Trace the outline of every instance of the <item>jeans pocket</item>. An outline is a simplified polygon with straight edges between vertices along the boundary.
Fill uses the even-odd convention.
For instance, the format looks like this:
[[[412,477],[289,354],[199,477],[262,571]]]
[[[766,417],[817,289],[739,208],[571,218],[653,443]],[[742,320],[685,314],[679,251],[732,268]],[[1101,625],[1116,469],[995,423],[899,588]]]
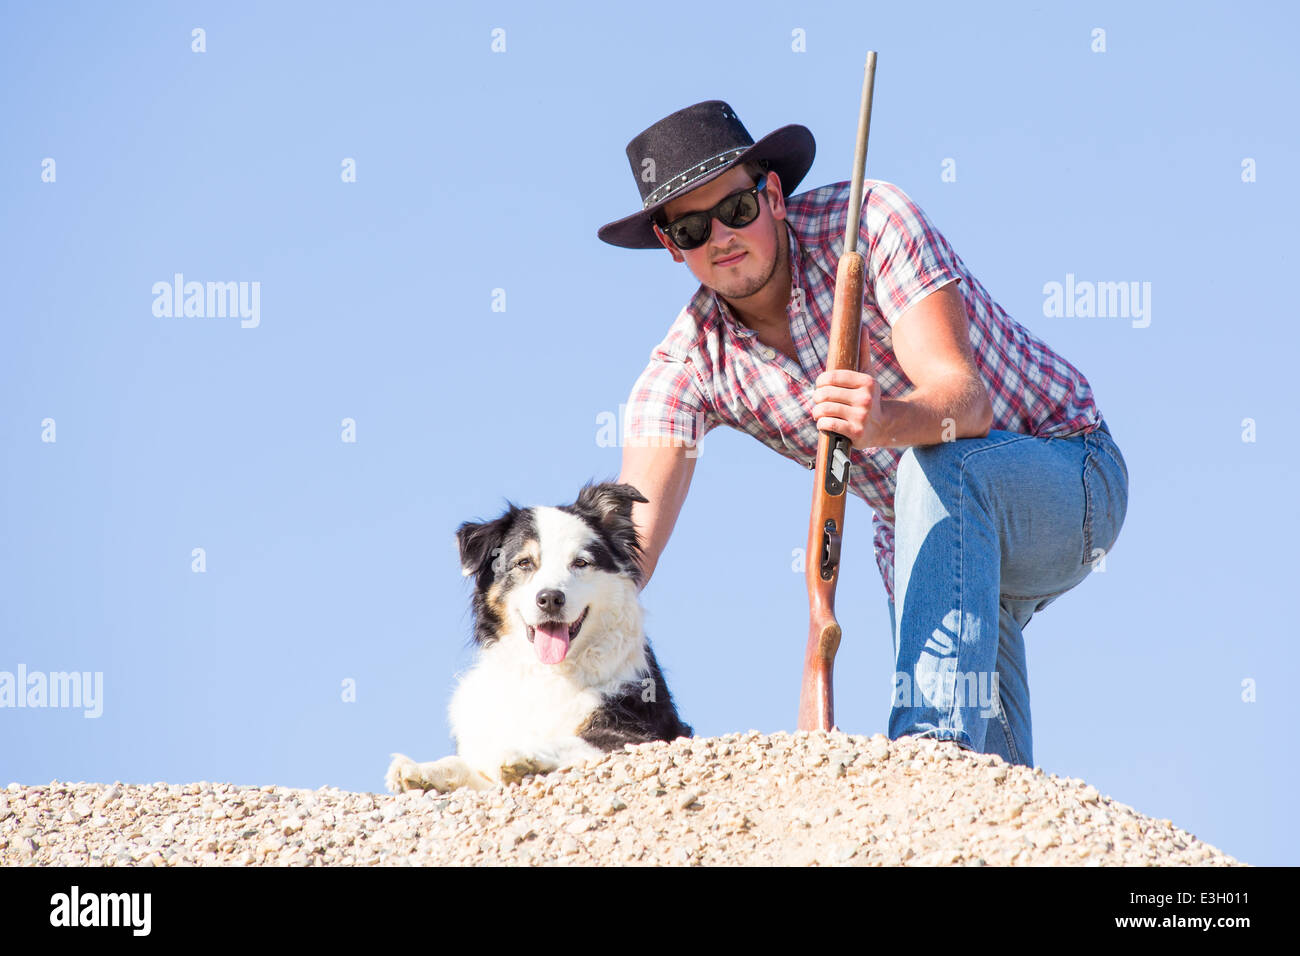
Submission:
[[[1094,564],[1113,548],[1126,517],[1128,493],[1128,477],[1126,464],[1116,445],[1102,432],[1085,435],[1086,456],[1083,473],[1085,496],[1084,540],[1083,565]]]

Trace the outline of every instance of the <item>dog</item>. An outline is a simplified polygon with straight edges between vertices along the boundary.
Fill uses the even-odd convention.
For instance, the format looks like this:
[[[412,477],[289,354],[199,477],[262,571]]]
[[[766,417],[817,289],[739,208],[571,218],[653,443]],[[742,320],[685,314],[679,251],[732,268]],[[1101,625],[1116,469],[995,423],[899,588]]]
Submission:
[[[649,501],[629,484],[587,483],[570,506],[518,508],[514,503],[494,521],[463,523],[456,532],[463,576],[474,576],[472,605],[476,659],[453,692],[448,714],[457,754],[423,764],[395,752],[384,781],[389,791],[470,788],[481,790],[519,781],[525,776],[579,765],[628,744],[693,736],[693,728],[682,722],[645,632],[639,595],[641,547],[631,513],[633,503]]]

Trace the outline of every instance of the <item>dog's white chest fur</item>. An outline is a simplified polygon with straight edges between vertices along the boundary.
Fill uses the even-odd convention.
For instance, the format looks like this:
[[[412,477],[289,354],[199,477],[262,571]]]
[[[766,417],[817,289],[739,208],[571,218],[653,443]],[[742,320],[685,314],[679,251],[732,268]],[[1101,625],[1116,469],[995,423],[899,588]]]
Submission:
[[[459,755],[476,768],[500,767],[499,758],[519,752],[552,751],[560,743],[575,751],[598,755],[600,751],[579,741],[578,732],[600,706],[605,692],[615,692],[626,682],[639,681],[646,672],[644,640],[640,630],[641,615],[633,600],[633,608],[607,606],[584,625],[593,632],[580,640],[566,660],[558,665],[541,664],[523,635],[515,631],[481,652],[478,661],[462,680],[452,698],[448,713]]]

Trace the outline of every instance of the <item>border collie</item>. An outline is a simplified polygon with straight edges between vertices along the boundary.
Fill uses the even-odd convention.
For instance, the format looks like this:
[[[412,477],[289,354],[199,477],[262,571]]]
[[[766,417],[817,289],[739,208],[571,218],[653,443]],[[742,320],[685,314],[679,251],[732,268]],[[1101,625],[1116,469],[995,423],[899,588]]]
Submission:
[[[464,522],[456,532],[463,575],[475,577],[472,604],[476,659],[452,695],[448,713],[458,754],[424,764],[394,753],[385,780],[388,790],[485,788],[581,763],[632,743],[694,735],[691,727],[682,722],[644,631],[639,595],[640,546],[631,514],[633,503],[649,500],[628,484],[587,483],[571,506],[518,508],[511,502],[505,514],[489,522]]]

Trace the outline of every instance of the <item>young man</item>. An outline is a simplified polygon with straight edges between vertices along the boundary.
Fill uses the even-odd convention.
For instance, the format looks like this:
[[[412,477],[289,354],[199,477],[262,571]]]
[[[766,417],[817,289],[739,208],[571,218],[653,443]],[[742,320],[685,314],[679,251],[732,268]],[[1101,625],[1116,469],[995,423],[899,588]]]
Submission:
[[[866,267],[859,372],[825,372],[837,264],[842,251],[850,183],[842,182],[791,196],[812,164],[816,144],[805,126],[784,126],[755,143],[728,104],[713,99],[671,114],[630,141],[626,152],[643,199],[641,209],[598,230],[601,240],[627,248],[665,248],[701,282],[634,385],[627,404],[621,481],[634,485],[650,500],[633,508],[645,554],[643,588],[667,544],[692,479],[697,442],[719,424],[741,430],[812,470],[820,431],[840,432],[851,440],[850,490],[873,507],[874,547],[889,602],[896,666],[888,735],[927,735],[1033,766],[1029,691],[1022,633],[1032,615],[1081,582],[1115,543],[1127,510],[1128,469],[1081,373],[998,307],[918,206],[891,182],[865,180],[858,247]]]

